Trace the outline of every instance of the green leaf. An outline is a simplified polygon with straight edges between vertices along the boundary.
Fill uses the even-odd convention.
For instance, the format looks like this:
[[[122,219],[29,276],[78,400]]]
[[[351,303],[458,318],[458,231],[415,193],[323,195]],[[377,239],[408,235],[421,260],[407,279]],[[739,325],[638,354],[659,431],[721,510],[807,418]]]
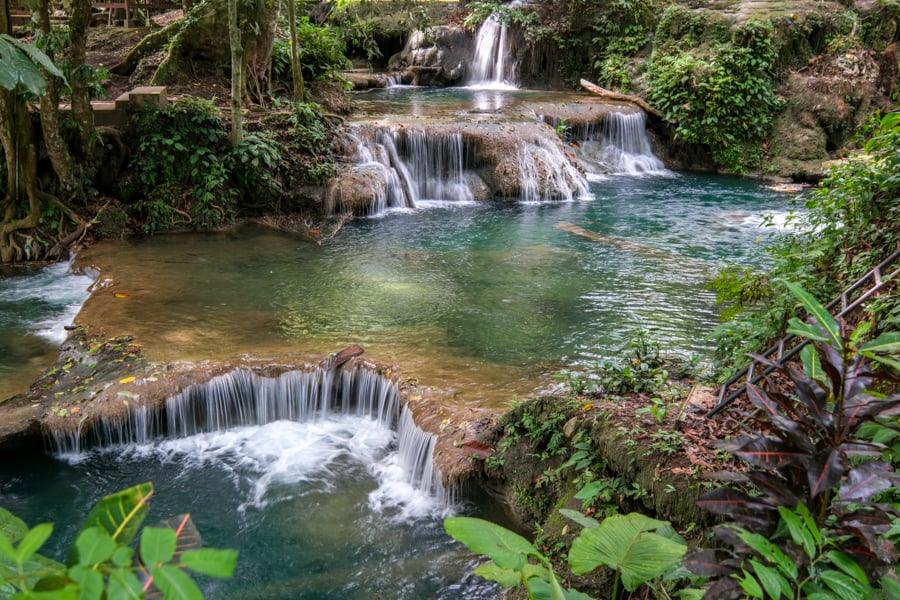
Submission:
[[[796,563],[792,560],[774,544],[762,535],[748,532],[739,528],[735,528],[736,532],[740,539],[763,557],[775,563],[779,568],[789,579],[796,580],[798,573]]]
[[[452,537],[466,545],[472,552],[488,556],[502,568],[520,570],[524,566],[527,556],[541,556],[534,546],[521,536],[489,521],[468,517],[447,517],[444,522],[445,531]]]
[[[863,586],[869,588],[869,580],[863,568],[853,559],[849,556],[837,550],[828,550],[824,555],[830,562]]]
[[[16,551],[17,559],[20,564],[30,559],[51,535],[53,528],[52,524],[46,523],[37,526],[27,532],[19,544]]]
[[[857,600],[863,597],[863,590],[861,586],[849,576],[839,571],[833,570],[823,570],[818,576],[832,592],[842,600]]]
[[[83,565],[92,566],[103,562],[112,557],[113,553],[116,549],[116,545],[111,536],[105,531],[97,527],[91,527],[82,531],[78,536],[75,542],[78,556],[79,564]]]
[[[160,567],[151,569],[151,574],[153,577],[155,585],[164,593],[165,600],[203,600],[203,596],[196,584],[188,575],[176,567],[169,565],[164,565]]]
[[[569,564],[574,574],[585,574],[603,565],[619,570],[625,589],[632,591],[643,582],[661,575],[682,558],[688,547],[651,531],[665,526],[666,522],[653,519],[637,513],[625,515],[615,515],[607,518],[596,528],[585,529],[573,542],[569,555]]]
[[[585,515],[579,511],[563,508],[558,510],[562,515],[581,525],[585,528],[594,528],[599,526],[600,522],[593,518]]]
[[[754,572],[756,576],[761,583],[766,593],[770,598],[779,599],[783,595],[789,598],[793,595],[790,583],[774,568],[764,565],[753,559],[749,561],[753,568]]]
[[[839,325],[832,315],[810,294],[798,285],[788,281],[782,280],[782,282],[794,296],[798,298],[803,306],[810,315],[815,318],[818,325],[824,332],[827,336],[827,342],[835,349],[839,351],[843,350],[843,344]]]
[[[788,528],[790,534],[794,542],[800,546],[811,560],[815,558],[817,551],[815,540],[812,535],[807,529],[802,519],[789,508],[783,506],[779,506],[778,511]]]
[[[753,598],[761,599],[765,598],[763,590],[759,582],[755,579],[753,575],[743,571],[744,576],[738,580],[741,587],[747,595]]]
[[[181,555],[180,564],[187,567],[196,572],[204,575],[221,578],[228,578],[232,576],[236,565],[238,554],[238,550],[206,548],[188,551]]]
[[[28,531],[28,528],[24,521],[14,515],[4,508],[0,507],[0,537],[4,538],[12,543],[17,543],[23,538]]]
[[[144,598],[143,587],[140,582],[130,568],[123,567],[114,570],[110,573],[107,591],[107,597],[112,599],[121,600],[140,600]]]
[[[789,322],[788,332],[798,336],[806,338],[812,341],[816,341],[826,343],[830,343],[830,338],[822,332],[822,329],[814,325],[801,322],[798,318],[792,317]]]
[[[858,350],[860,353],[865,352],[869,352],[875,354],[885,354],[900,353],[900,332],[894,331],[883,333],[873,340],[860,346]]]
[[[146,567],[149,568],[171,561],[175,551],[176,543],[176,532],[167,528],[145,527],[141,534],[140,545],[140,554],[141,560]]]
[[[580,500],[590,500],[596,497],[602,490],[606,484],[601,481],[596,481],[589,483],[576,493],[574,497]]]
[[[130,546],[118,546],[114,552],[111,558],[113,564],[117,567],[124,567],[129,566],[133,563],[134,551]]]
[[[153,492],[152,483],[147,482],[107,496],[100,500],[91,511],[85,521],[81,531],[91,527],[99,527],[107,532],[118,545],[127,545],[135,537],[141,526],[148,510],[148,501]],[[78,564],[77,548],[73,547],[69,557],[69,565]]]
[[[900,598],[900,583],[895,579],[885,576],[879,580],[887,598]]]
[[[821,382],[825,381],[825,375],[817,352],[814,346],[810,345],[806,345],[801,350],[801,358],[804,369],[804,373],[811,379],[817,382]]]
[[[503,587],[509,588],[517,586],[523,581],[519,571],[502,568],[492,561],[490,561],[481,565],[475,569],[474,573],[488,580],[494,581]]]
[[[82,565],[77,565],[69,569],[68,573],[72,580],[78,583],[80,588],[79,600],[100,600],[104,590],[104,583],[102,574],[88,566]]]

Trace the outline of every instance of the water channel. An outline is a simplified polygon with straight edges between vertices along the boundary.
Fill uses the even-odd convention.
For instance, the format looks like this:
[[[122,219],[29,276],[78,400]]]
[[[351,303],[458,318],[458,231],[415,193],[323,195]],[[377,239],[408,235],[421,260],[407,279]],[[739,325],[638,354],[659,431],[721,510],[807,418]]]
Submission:
[[[98,244],[81,253],[77,262],[100,269],[99,286],[75,321],[102,327],[107,335],[134,334],[150,361],[195,361],[247,356],[316,360],[351,343],[360,343],[374,361],[399,365],[450,404],[502,408],[507,401],[553,384],[552,374],[562,367],[612,355],[640,329],[649,330],[668,352],[704,355],[712,348],[707,336],[718,320],[713,293],[703,287],[720,265],[762,265],[761,242],[771,230],[759,228],[767,216],[777,225],[788,211],[788,201],[753,181],[707,175],[660,172],[592,176],[587,195],[559,202],[470,201],[442,198],[421,198],[414,208],[390,208],[376,216],[348,223],[335,240],[321,246],[253,225],[220,232],[129,239]],[[282,421],[56,457],[40,457],[0,468],[0,503],[33,524],[50,520],[60,525],[52,539],[56,554],[62,553],[88,507],[102,495],[148,479],[157,485],[152,515],[159,519],[190,511],[209,545],[240,548],[239,573],[232,581],[202,583],[210,598],[493,598],[496,588],[469,574],[476,562],[442,533],[441,516],[461,512],[501,518],[489,501],[463,495],[452,501],[414,489],[398,471],[396,431],[367,416],[337,414],[301,422]],[[90,280],[68,272],[65,265],[38,272],[0,273],[0,347],[17,349],[0,354],[5,396],[14,392],[47,363],[47,323],[70,321]]]

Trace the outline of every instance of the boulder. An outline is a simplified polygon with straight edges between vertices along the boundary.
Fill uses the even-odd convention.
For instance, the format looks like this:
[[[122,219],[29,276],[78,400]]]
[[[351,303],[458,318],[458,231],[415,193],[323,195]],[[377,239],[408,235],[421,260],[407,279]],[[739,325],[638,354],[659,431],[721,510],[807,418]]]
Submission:
[[[466,74],[466,66],[470,58],[471,39],[465,28],[458,26],[435,26],[422,31],[416,31],[411,34],[402,52],[391,61],[390,69],[402,72],[402,83],[417,85],[447,85],[461,82]]]

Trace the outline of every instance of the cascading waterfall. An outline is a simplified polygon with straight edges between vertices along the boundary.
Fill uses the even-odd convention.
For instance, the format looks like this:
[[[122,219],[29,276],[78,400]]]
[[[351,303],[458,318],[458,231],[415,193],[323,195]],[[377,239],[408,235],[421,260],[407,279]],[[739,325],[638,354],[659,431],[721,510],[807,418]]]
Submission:
[[[433,497],[449,502],[452,496],[443,488],[439,471],[432,461],[436,436],[422,431],[415,423],[409,410],[400,410],[400,391],[395,382],[370,369],[357,365],[340,371],[319,369],[304,371],[288,371],[276,377],[261,376],[246,368],[239,368],[200,384],[195,384],[168,398],[162,407],[135,406],[119,417],[97,417],[88,431],[82,429],[84,421],[77,431],[52,431],[47,435],[52,452],[63,454],[77,454],[89,447],[146,444],[163,439],[184,438],[207,432],[218,432],[248,425],[262,425],[279,421],[309,422],[326,420],[331,415],[366,417],[375,419],[379,426],[397,432],[398,461],[409,484]]]
[[[572,128],[569,132],[569,137],[574,141],[573,150],[578,160],[589,174],[634,174],[667,173],[663,163],[653,154],[646,131],[645,117],[643,112],[611,112],[598,124]],[[543,118],[553,127],[558,127],[562,124],[554,119]]]
[[[388,208],[414,208],[422,201],[428,200],[449,201],[473,201],[473,195],[465,180],[466,153],[461,133],[428,135],[423,130],[405,130],[400,132],[382,128],[376,132],[374,144],[368,143],[354,136],[357,142],[360,168],[377,168],[383,173],[386,185],[376,196],[369,212],[370,216],[378,215]]]
[[[530,202],[552,199],[557,200],[571,200],[578,196],[590,194],[588,184],[584,176],[578,171],[557,146],[544,139],[540,139],[535,142],[520,142],[517,151],[517,161],[520,171],[520,197],[523,201]]]
[[[507,25],[501,23],[495,13],[486,19],[477,32],[475,40],[475,47],[468,85],[473,86],[494,86],[515,87],[515,69],[509,61],[510,54],[508,40],[509,34]]]

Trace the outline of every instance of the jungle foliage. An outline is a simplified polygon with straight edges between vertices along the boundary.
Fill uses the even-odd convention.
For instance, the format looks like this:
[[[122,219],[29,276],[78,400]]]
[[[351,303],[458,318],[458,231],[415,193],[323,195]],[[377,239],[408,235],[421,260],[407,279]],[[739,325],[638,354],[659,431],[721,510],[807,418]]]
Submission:
[[[884,368],[900,366],[896,358],[900,348],[900,333],[890,331],[866,343],[871,323],[865,322],[851,332],[843,321],[834,319],[813,297],[794,284],[785,284],[791,294],[797,297],[810,316],[806,324],[793,317],[789,331],[813,342],[801,351],[802,366],[781,366],[757,357],[790,383],[781,386],[768,378],[764,387],[749,385],[747,394],[756,411],[748,417],[755,422],[745,435],[721,443],[721,447],[747,463],[749,470],[724,473],[719,476],[744,488],[724,487],[705,493],[700,499],[701,506],[730,520],[715,532],[731,549],[701,550],[686,562],[695,573],[715,579],[706,596],[724,598],[746,595],[756,598],[811,597],[893,598],[900,592],[896,570],[900,512],[890,491],[900,485],[900,476],[886,459],[887,446],[873,439],[871,425],[898,432],[896,416],[900,411],[900,393],[886,396],[874,391],[883,383],[891,380]]]
[[[758,352],[783,331],[788,318],[795,313],[796,299],[786,289],[772,284],[775,278],[789,279],[824,301],[836,296],[842,288],[856,280],[900,247],[900,157],[896,150],[900,145],[900,113],[873,116],[866,130],[860,151],[832,169],[819,187],[800,197],[786,224],[787,230],[775,235],[767,249],[774,262],[770,270],[763,274],[733,269],[726,270],[712,284],[723,304],[731,309],[731,319],[716,329],[717,358],[726,366],[739,362],[747,352]],[[900,297],[895,293],[879,294],[863,306],[861,320],[872,320],[875,331],[896,330],[900,323]]]
[[[54,530],[52,524],[46,523],[30,528],[20,519],[5,509],[0,508],[0,598],[41,598],[47,600],[99,600],[103,598],[127,598],[162,597],[168,600],[202,600],[203,595],[189,573],[221,578],[231,578],[237,561],[237,551],[202,548],[199,534],[188,514],[164,522],[162,527],[142,527],[148,513],[154,486],[147,482],[105,497],[90,511],[63,563],[39,553]]]
[[[702,31],[710,25],[683,7],[672,6],[666,10],[657,29],[657,39],[648,69],[649,99],[675,126],[675,136],[687,142],[703,144],[710,147],[717,163],[732,171],[741,173],[762,167],[761,143],[769,133],[772,125],[772,116],[781,104],[775,92],[776,82],[773,66],[776,58],[772,41],[773,27],[769,22],[751,22],[731,30],[728,40],[718,41],[698,51]]]

